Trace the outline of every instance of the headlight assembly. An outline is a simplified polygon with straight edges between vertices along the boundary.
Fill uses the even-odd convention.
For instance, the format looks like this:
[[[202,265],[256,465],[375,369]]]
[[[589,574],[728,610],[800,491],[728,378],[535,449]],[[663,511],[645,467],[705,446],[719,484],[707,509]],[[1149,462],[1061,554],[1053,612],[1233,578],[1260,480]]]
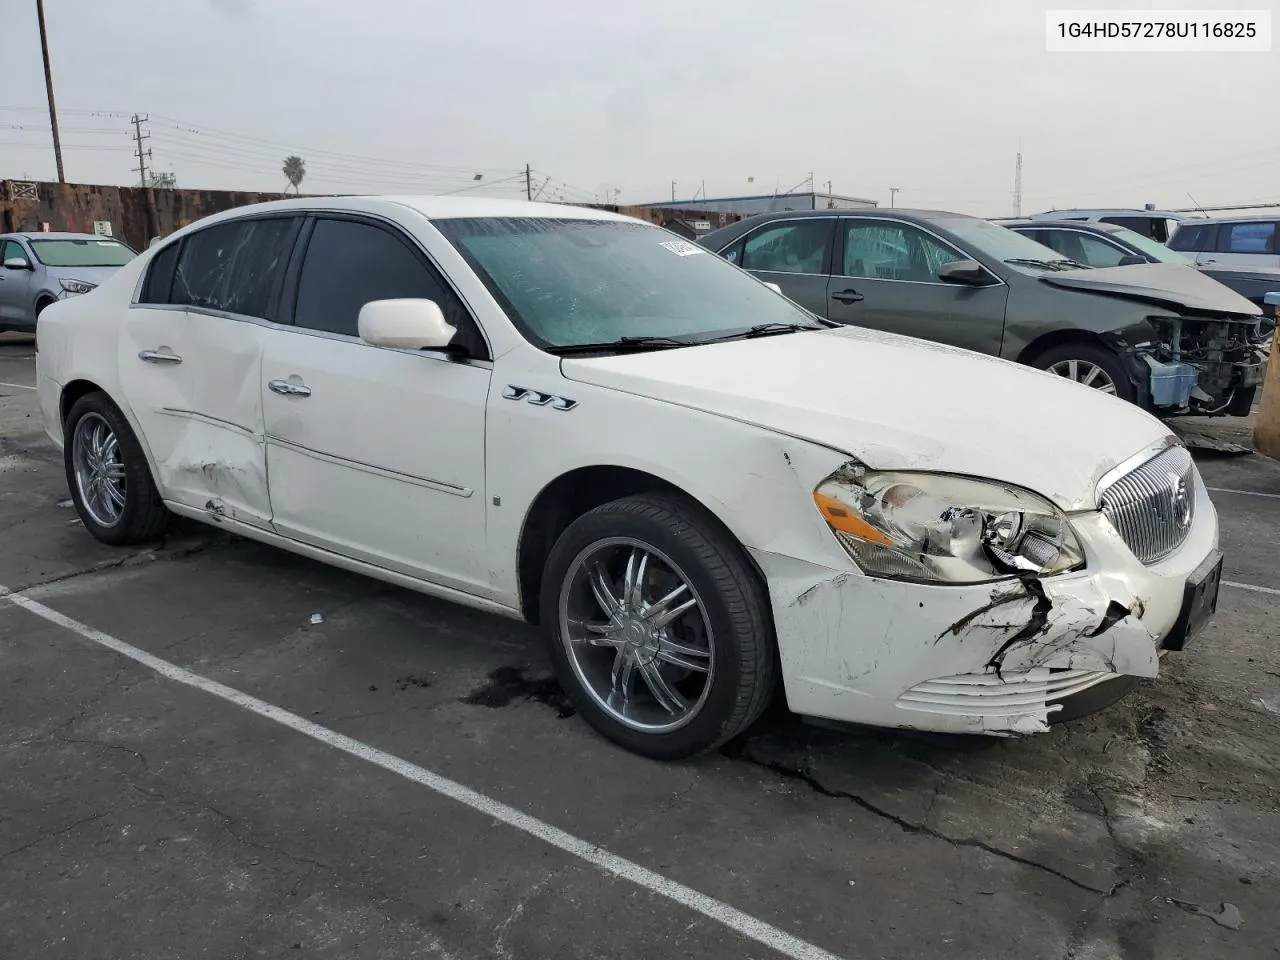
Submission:
[[[75,294],[84,294],[94,289],[96,285],[83,281],[71,279],[63,279],[59,281],[62,289],[68,293]]]
[[[1082,567],[1084,552],[1064,514],[1048,501],[1032,493],[997,482],[938,474],[870,471],[853,462],[833,474],[814,491],[814,504],[858,567],[868,574],[887,578],[957,584],[999,580],[1025,573],[1048,576]]]

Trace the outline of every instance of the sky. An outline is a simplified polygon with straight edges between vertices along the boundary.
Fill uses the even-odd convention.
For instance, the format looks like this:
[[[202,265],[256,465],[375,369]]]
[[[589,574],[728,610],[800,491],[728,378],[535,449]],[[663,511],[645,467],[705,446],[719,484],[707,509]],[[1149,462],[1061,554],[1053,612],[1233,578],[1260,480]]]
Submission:
[[[292,152],[307,161],[303,192],[471,192],[511,197],[525,193],[525,164],[542,199],[639,203],[704,194],[711,197],[787,191],[813,178],[819,189],[889,203],[892,186],[900,207],[929,207],[996,217],[1012,214],[1016,155],[1023,153],[1022,213],[1074,206],[1188,206],[1280,200],[1280,42],[1271,53],[1046,53],[1044,4],[1021,0],[621,0],[538,0],[44,0],[67,180],[81,183],[136,184],[132,114],[143,114],[153,168],[174,174],[181,188],[283,190],[282,159]],[[0,178],[55,179],[34,0],[0,0]],[[1248,0],[1161,0],[1164,8],[1235,9]],[[1061,7],[1126,7],[1098,0]]]

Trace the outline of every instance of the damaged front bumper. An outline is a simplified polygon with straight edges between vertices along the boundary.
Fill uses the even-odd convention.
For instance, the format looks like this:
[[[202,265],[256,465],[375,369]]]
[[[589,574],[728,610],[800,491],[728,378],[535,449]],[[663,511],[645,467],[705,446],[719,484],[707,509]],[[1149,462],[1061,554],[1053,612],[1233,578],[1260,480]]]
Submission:
[[[944,732],[1004,735],[1043,732],[1067,700],[1122,677],[1156,677],[1163,647],[1180,648],[1214,610],[1220,561],[1216,513],[1197,474],[1195,522],[1180,549],[1151,567],[1139,562],[1101,513],[1076,514],[1071,520],[1086,553],[1086,569],[1058,576],[963,586],[941,586],[880,579],[762,551],[752,551],[769,584],[788,704],[795,713],[839,721]]]

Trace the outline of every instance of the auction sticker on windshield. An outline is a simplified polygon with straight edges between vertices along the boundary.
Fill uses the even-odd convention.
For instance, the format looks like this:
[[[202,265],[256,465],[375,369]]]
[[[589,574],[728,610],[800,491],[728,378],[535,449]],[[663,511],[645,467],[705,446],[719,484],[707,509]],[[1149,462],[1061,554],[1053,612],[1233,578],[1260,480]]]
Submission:
[[[1046,10],[1046,50],[1050,52],[1270,52],[1272,48],[1272,10],[1240,10],[1159,9],[1151,10]]]
[[[705,253],[705,249],[683,240],[661,242],[660,245],[679,256],[686,256]]]

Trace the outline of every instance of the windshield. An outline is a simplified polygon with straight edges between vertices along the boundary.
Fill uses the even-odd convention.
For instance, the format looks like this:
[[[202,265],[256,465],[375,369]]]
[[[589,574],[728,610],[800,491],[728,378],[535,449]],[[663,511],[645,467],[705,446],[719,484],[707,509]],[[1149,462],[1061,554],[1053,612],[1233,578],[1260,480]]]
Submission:
[[[1131,230],[1127,228],[1121,228],[1112,232],[1113,236],[1132,247],[1137,249],[1145,255],[1158,262],[1171,263],[1189,266],[1195,266],[1195,261],[1157,241]]]
[[[989,257],[1006,264],[1022,273],[1031,274],[1043,273],[1045,268],[1036,264],[1061,264],[1065,259],[1062,254],[1012,230],[989,221],[974,218],[956,217],[937,221],[937,226],[949,231],[966,244]]]
[[[539,218],[470,218],[433,221],[465,258],[528,339],[544,348],[615,342],[625,338],[667,338],[690,344],[771,324],[821,328],[818,320],[746,273],[705,249],[660,228],[632,222]]]
[[[42,264],[52,267],[117,267],[125,265],[135,257],[136,253],[120,242],[113,240],[87,239],[67,239],[29,240],[34,255]]]

